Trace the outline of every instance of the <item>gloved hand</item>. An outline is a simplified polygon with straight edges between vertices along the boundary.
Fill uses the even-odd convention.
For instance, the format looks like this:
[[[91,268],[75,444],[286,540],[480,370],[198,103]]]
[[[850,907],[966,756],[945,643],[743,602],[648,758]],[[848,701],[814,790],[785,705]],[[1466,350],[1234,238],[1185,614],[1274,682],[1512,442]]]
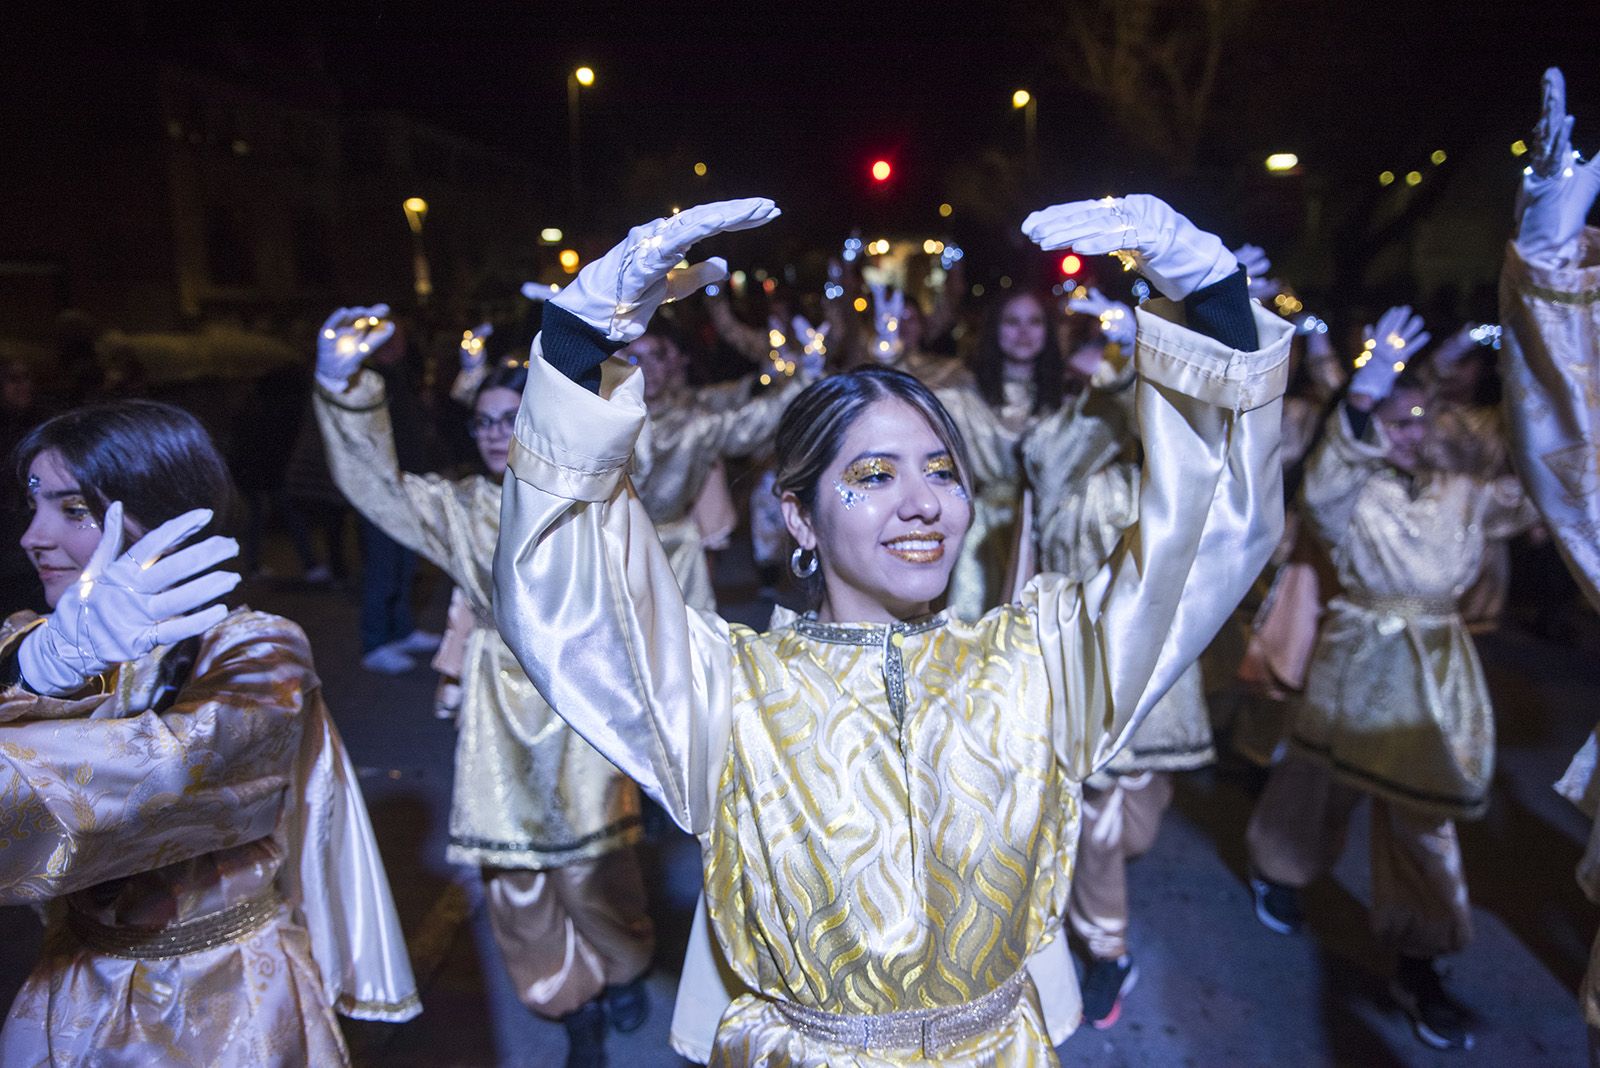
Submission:
[[[705,285],[727,278],[726,262],[718,257],[681,269],[677,267],[694,244],[715,234],[752,228],[767,223],[781,214],[771,201],[760,197],[703,204],[631,229],[625,239],[600,259],[590,263],[551,302],[602,332],[612,342],[629,343],[641,337],[659,305],[686,297]]]
[[[522,284],[520,291],[524,298],[537,303],[541,303],[555,296],[561,291],[561,286],[554,284],[547,284],[529,281]]]
[[[1525,168],[1517,205],[1518,227],[1515,244],[1524,258],[1550,266],[1566,266],[1576,262],[1580,254],[1580,237],[1586,218],[1600,190],[1600,163],[1594,160],[1584,163],[1570,145],[1574,118],[1566,113],[1564,77],[1558,68],[1550,68],[1544,74],[1541,118],[1534,131],[1530,166]]]
[[[166,553],[203,528],[213,517],[210,509],[198,509],[164,522],[123,554],[123,505],[114,501],[106,511],[103,536],[77,582],[61,595],[53,613],[24,637],[17,654],[22,680],[36,693],[58,696],[71,694],[112,665],[138,659],[158,646],[170,645],[206,631],[228,615],[225,605],[196,610],[232,590],[240,580],[238,573],[209,570],[238,552],[237,541],[216,535],[164,557]]]
[[[487,358],[486,343],[494,331],[492,324],[486,321],[471,330],[465,332],[460,349],[460,368],[463,373],[476,373],[484,367]]]
[[[1467,323],[1436,346],[1430,355],[1433,364],[1440,373],[1448,373],[1479,345],[1482,328],[1479,324]]]
[[[1249,296],[1259,301],[1267,301],[1280,290],[1279,282],[1270,277],[1271,263],[1263,248],[1250,244],[1245,244],[1231,251],[1239,266],[1246,271]]]
[[[900,356],[903,350],[903,343],[899,331],[904,312],[905,296],[903,291],[888,292],[882,283],[872,283],[870,287],[873,297],[873,310],[876,339],[873,343],[872,356],[878,362],[888,364]]]
[[[789,338],[801,345],[801,354],[798,362],[803,379],[809,382],[821,376],[825,367],[826,340],[831,324],[825,322],[819,327],[815,327],[803,316],[795,315],[792,320],[792,333]]]
[[[332,392],[342,392],[349,387],[349,381],[366,358],[390,339],[395,331],[395,324],[387,319],[389,305],[381,304],[370,307],[339,308],[326,320],[318,336],[317,359],[315,375],[319,383]]]
[[[1132,255],[1135,265],[1167,298],[1179,300],[1200,289],[1226,278],[1239,268],[1236,259],[1216,236],[1201,230],[1158,198],[1145,194],[1134,194],[1126,197],[1070,202],[1034,212],[1021,224],[1023,233],[1046,250],[1070,248],[1079,253],[1102,254],[1124,251]]]
[[[1067,306],[1069,310],[1076,313],[1095,316],[1099,319],[1102,332],[1106,338],[1126,348],[1132,345],[1135,338],[1135,317],[1131,308],[1125,304],[1105,297],[1097,288],[1089,288],[1085,297],[1068,299]]]
[[[1366,398],[1372,404],[1382,401],[1391,392],[1394,382],[1411,356],[1426,345],[1432,336],[1423,328],[1423,321],[1408,305],[1388,309],[1375,324],[1366,326],[1363,331],[1364,340],[1363,351],[1354,362],[1355,370],[1350,382],[1350,395]]]

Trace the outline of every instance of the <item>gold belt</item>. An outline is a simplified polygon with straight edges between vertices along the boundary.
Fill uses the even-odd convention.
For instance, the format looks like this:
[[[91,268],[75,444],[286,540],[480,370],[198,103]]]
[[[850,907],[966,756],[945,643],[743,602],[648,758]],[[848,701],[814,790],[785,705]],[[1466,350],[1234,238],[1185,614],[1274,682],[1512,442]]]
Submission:
[[[1362,595],[1346,593],[1344,598],[1354,606],[1374,612],[1385,613],[1406,617],[1413,616],[1448,616],[1456,614],[1457,606],[1454,600],[1424,598],[1400,595]]]
[[[105,924],[82,912],[69,908],[66,925],[86,948],[106,955],[131,959],[161,959],[177,957],[238,941],[264,927],[276,914],[281,902],[276,893],[269,893],[203,916],[160,927],[113,925]]]
[[[955,1006],[901,1011],[874,1015],[836,1014],[774,998],[773,1005],[796,1030],[810,1038],[850,1047],[861,1051],[921,1049],[926,1057],[935,1058],[950,1048],[994,1028],[1004,1021],[1021,999],[1026,973],[1021,969],[995,989],[970,1002]]]

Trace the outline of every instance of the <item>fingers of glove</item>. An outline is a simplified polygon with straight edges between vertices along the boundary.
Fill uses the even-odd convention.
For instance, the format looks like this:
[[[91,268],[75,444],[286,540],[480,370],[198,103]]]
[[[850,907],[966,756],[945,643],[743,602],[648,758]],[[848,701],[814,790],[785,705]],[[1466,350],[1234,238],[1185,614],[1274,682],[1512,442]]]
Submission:
[[[542,302],[550,299],[560,292],[560,287],[556,285],[550,285],[534,282],[527,282],[522,284],[520,291],[523,297],[533,302]]]
[[[92,579],[97,577],[120,556],[124,537],[124,508],[121,501],[114,501],[108,506],[102,522],[102,537],[91,556],[82,573],[83,577]]]
[[[1264,278],[1271,268],[1271,262],[1261,247],[1250,244],[1245,244],[1232,251],[1240,266],[1244,268],[1252,280]]]
[[[705,286],[725,279],[728,275],[726,261],[719,257],[713,257],[689,267],[670,271],[667,277],[667,294],[665,300],[669,302],[679,300],[692,294]]]
[[[325,321],[318,336],[326,336],[330,331],[335,332],[350,325],[357,316],[358,309],[341,307],[335,310]]]
[[[241,577],[238,573],[226,571],[212,571],[146,599],[145,608],[148,618],[158,620],[165,619],[192,611],[227,594],[239,584]]]
[[[150,592],[160,591],[215,567],[219,564],[238,555],[239,545],[233,538],[215,535],[165,556],[156,561],[143,561],[143,578],[138,587]]]
[[[126,553],[140,566],[155,560],[203,528],[213,517],[212,509],[200,508],[179,515],[161,524],[144,535]]]
[[[766,224],[779,216],[781,212],[769,198],[745,198],[698,205],[682,211],[668,220],[668,226],[674,246],[683,248],[713,234],[743,230]]]
[[[1124,212],[1114,203],[1099,201],[1079,201],[1034,212],[1023,224],[1023,232],[1043,248],[1049,250],[1071,247],[1077,251],[1092,254],[1103,254],[1136,245],[1138,235]]]
[[[218,624],[228,615],[229,609],[224,605],[218,604],[199,612],[164,620],[153,627],[151,632],[156,645],[170,646],[205,632]]]

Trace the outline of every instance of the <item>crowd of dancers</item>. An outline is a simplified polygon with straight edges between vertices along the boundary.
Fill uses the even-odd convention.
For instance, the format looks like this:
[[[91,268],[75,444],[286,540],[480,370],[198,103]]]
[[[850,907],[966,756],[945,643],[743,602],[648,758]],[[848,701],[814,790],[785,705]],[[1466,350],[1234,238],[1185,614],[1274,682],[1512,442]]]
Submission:
[[[1087,288],[999,293],[963,359],[934,351],[959,314],[961,252],[941,249],[946,282],[931,307],[861,271],[857,240],[833,264],[816,323],[774,300],[766,330],[743,321],[721,292],[728,265],[685,259],[700,240],[769,223],[779,210],[762,198],[701,205],[638,227],[560,290],[525,289],[543,305],[532,352],[495,351],[488,326],[468,333],[456,384],[482,470],[461,480],[402,471],[383,379],[364,365],[395,330],[385,305],[339,309],[317,337],[315,411],[336,485],[369,522],[452,580],[440,702],[458,724],[447,859],[480,869],[491,930],[522,1004],[567,1028],[570,1065],[603,1064],[606,1032],[640,1027],[655,939],[638,853],[648,804],[700,841],[704,879],[672,1023],[675,1048],[711,1065],[1045,1065],[1079,1021],[1109,1029],[1136,983],[1126,865],[1153,844],[1177,775],[1218,758],[1208,691],[1228,682],[1228,744],[1268,771],[1246,835],[1256,916],[1283,935],[1302,926],[1298,892],[1333,867],[1357,801],[1371,798],[1372,931],[1395,960],[1390,992],[1428,1046],[1470,1049],[1473,1027],[1437,965],[1473,937],[1456,822],[1484,815],[1494,756],[1494,714],[1471,634],[1503,610],[1511,538],[1538,524],[1599,605],[1600,236],[1584,227],[1600,171],[1573,153],[1560,73],[1551,70],[1502,276],[1501,324],[1466,323],[1436,344],[1408,307],[1376,315],[1350,352],[1276,280],[1261,249],[1230,246],[1148,194],[1062,204],[1029,215],[1021,229],[1040,248],[1119,257],[1145,281],[1134,307]],[[205,532],[228,498],[227,471],[196,419],[166,404],[124,400],[75,410],[38,425],[18,446],[15,471],[34,512],[23,539],[52,611],[14,615],[0,632],[0,903],[41,905],[47,948],[0,1032],[0,1064],[347,1064],[336,1014],[403,1022],[422,1009],[366,811],[296,624],[218,602],[234,588],[231,539]],[[758,630],[719,617],[706,553],[725,544],[743,510],[766,581],[786,567],[801,603]],[[693,297],[726,343],[762,367],[709,389],[688,385],[689,347],[660,307]],[[1592,738],[1559,787],[1592,816],[1600,799],[1600,747]],[[753,469],[747,510],[734,503],[727,463]],[[1592,842],[1579,876],[1600,900],[1600,846]],[[1591,1037],[1600,1033],[1594,975],[1581,993]]]

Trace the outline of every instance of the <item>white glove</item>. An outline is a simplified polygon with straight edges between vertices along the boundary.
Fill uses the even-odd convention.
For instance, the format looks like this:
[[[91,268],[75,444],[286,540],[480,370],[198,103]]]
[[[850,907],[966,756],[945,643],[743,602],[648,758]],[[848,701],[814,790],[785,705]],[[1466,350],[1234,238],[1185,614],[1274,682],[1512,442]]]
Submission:
[[[216,535],[167,556],[163,555],[203,528],[213,517],[210,509],[198,509],[169,520],[141,538],[130,550],[123,554],[123,505],[114,501],[106,511],[103,536],[77,582],[61,595],[53,613],[24,637],[17,654],[22,680],[36,693],[63,697],[78,690],[86,680],[106,671],[114,664],[136,660],[159,646],[171,645],[207,630],[225,618],[229,610],[222,604],[195,611],[235,588],[240,580],[238,573],[209,570],[238,553],[237,541]]]
[[[1099,319],[1102,332],[1107,339],[1125,348],[1133,344],[1135,337],[1135,317],[1131,308],[1125,304],[1105,297],[1097,288],[1088,288],[1086,296],[1069,299],[1067,306],[1069,310],[1076,313],[1095,316]]]
[[[1250,244],[1246,244],[1232,250],[1238,265],[1246,271],[1249,296],[1259,301],[1267,301],[1280,289],[1278,282],[1270,277],[1271,263],[1263,248]]]
[[[541,303],[555,296],[561,291],[561,286],[554,284],[547,284],[529,281],[522,284],[520,291],[523,297],[536,303]]]
[[[808,381],[821,377],[825,366],[826,348],[826,340],[831,324],[825,322],[819,327],[815,327],[803,316],[795,315],[792,320],[792,329],[791,340],[801,343],[801,354],[799,362],[802,377]]]
[[[1198,290],[1230,276],[1239,266],[1234,256],[1216,236],[1198,228],[1157,197],[1135,193],[1126,197],[1070,202],[1034,212],[1022,224],[1023,233],[1046,250],[1070,248],[1080,253],[1104,254],[1122,251],[1132,256],[1134,264],[1168,299],[1180,300]]]
[[[395,332],[395,324],[388,320],[389,305],[381,304],[370,307],[339,308],[326,320],[318,336],[315,378],[328,390],[338,393],[348,388],[350,380],[367,356],[387,342]]]
[[[494,331],[492,324],[486,321],[471,330],[465,332],[460,348],[460,368],[463,373],[476,373],[483,369],[487,360],[486,342],[492,335]]]
[[[1425,346],[1432,336],[1423,328],[1423,321],[1408,305],[1388,309],[1375,324],[1366,326],[1363,331],[1364,340],[1363,351],[1354,362],[1355,370],[1350,382],[1350,393],[1363,395],[1377,402],[1388,396],[1398,375],[1403,371],[1410,356]]]
[[[903,344],[899,332],[905,305],[905,295],[903,291],[888,292],[882,283],[872,283],[874,326],[876,338],[873,343],[872,356],[878,362],[887,364],[899,357],[903,350]]]
[[[727,263],[719,257],[678,269],[689,249],[697,242],[720,233],[748,229],[765,224],[781,214],[771,201],[760,197],[700,205],[631,229],[625,239],[601,258],[589,264],[551,302],[600,331],[612,342],[629,343],[641,337],[659,305],[686,297],[705,285],[727,278]]]
[[[1525,168],[1518,203],[1517,249],[1526,259],[1558,267],[1570,265],[1579,258],[1582,228],[1600,189],[1600,163],[1594,160],[1584,163],[1570,145],[1574,118],[1566,113],[1564,77],[1558,68],[1550,68],[1544,74],[1542,115],[1534,133],[1531,165]]]
[[[1483,328],[1480,324],[1468,323],[1442,341],[1430,354],[1434,366],[1442,372],[1448,373],[1479,345]]]

